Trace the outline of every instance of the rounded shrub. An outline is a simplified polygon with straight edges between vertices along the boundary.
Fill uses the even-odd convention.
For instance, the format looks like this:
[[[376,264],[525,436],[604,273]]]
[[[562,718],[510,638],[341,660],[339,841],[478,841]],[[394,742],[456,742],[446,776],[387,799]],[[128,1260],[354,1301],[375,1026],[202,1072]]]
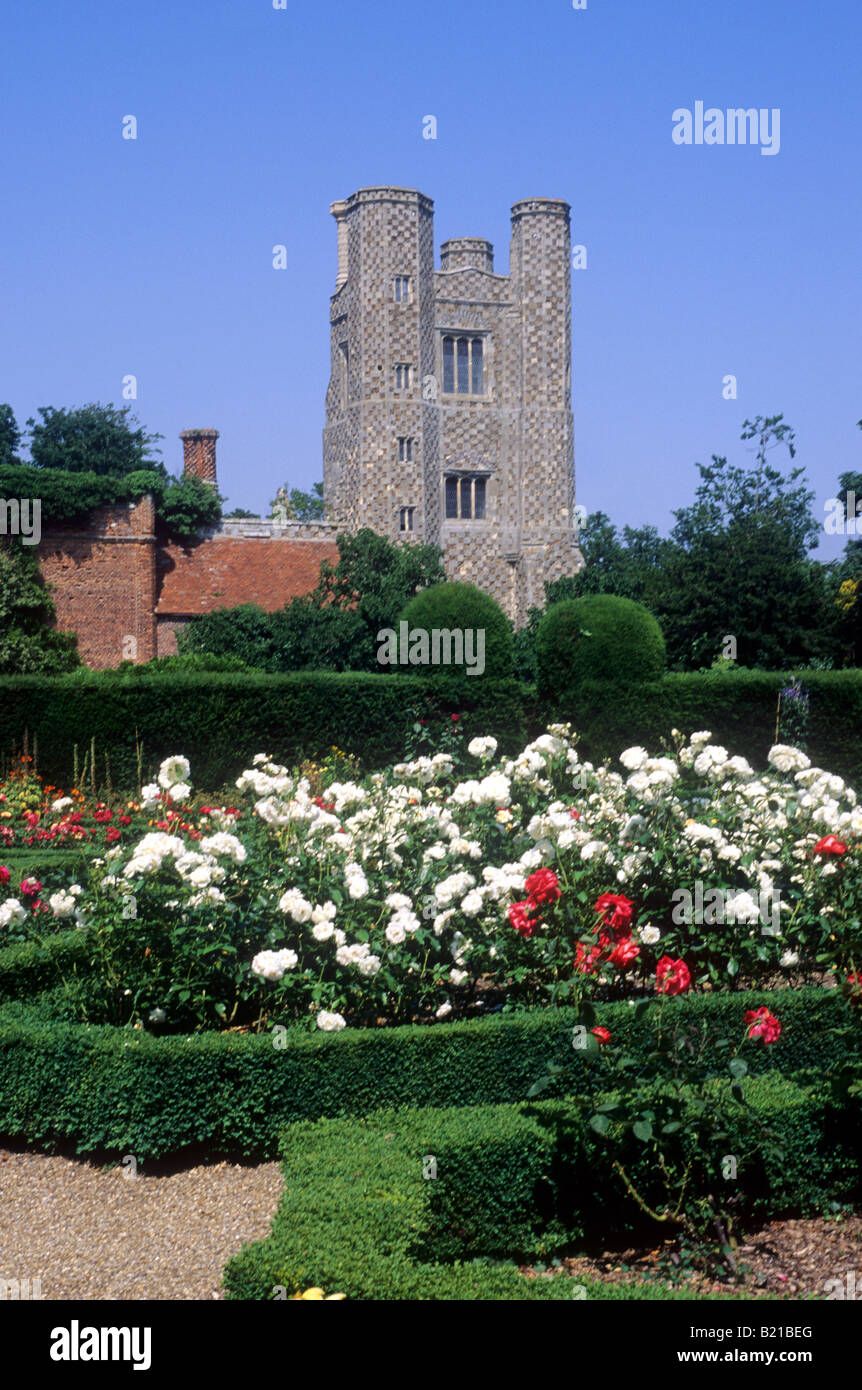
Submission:
[[[390,668],[414,675],[426,675],[444,693],[456,698],[469,697],[475,690],[480,676],[491,680],[511,678],[513,671],[513,648],[512,625],[500,606],[492,597],[473,585],[461,582],[446,582],[430,586],[416,594],[402,612],[397,627],[399,665]],[[403,640],[406,633],[408,662],[404,663]]]
[[[619,685],[643,683],[660,679],[665,670],[665,642],[658,622],[646,608],[630,599],[608,594],[597,594],[564,601],[550,607],[539,625],[536,642],[537,685],[541,698],[555,700],[573,692],[589,681],[608,681]]]

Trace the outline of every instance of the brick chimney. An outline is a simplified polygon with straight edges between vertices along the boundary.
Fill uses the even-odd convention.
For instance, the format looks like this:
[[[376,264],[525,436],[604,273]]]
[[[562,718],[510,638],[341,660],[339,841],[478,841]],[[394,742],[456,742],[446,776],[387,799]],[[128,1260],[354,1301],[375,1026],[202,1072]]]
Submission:
[[[184,475],[196,477],[214,486],[217,482],[216,467],[216,441],[220,434],[214,427],[184,430],[179,437],[183,440],[184,460]]]

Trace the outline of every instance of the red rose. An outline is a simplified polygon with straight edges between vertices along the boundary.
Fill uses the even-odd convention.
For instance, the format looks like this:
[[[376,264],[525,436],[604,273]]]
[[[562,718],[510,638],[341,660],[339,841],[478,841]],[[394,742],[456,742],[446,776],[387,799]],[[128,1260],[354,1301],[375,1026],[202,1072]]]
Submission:
[[[575,809],[571,809],[570,814],[571,818],[578,820],[581,818],[581,813]]]
[[[10,879],[10,872],[7,867],[0,865],[0,885],[5,885],[9,883]]]
[[[778,1040],[781,1033],[781,1023],[769,1011],[764,1005],[755,1011],[745,1012],[744,1019],[745,1024],[750,1025],[748,1029],[748,1038],[753,1039],[759,1037],[763,1039],[765,1044],[771,1044]]]
[[[121,833],[116,827],[109,827],[106,832],[106,843],[112,843],[120,839]]]
[[[609,962],[619,969],[624,969],[638,957],[640,949],[629,936],[620,941],[614,948],[609,957]]]
[[[531,919],[529,914],[534,905],[528,899],[515,903],[510,906],[508,913],[509,920],[514,929],[525,938],[530,938],[533,934],[534,930],[540,919]]]
[[[599,1026],[591,1030],[591,1032],[597,1039],[601,1045],[609,1043],[611,1039],[611,1035],[608,1029],[601,1026]]]
[[[105,808],[94,811],[94,819],[100,823],[111,821],[112,817],[111,809]]]
[[[461,716],[457,713],[451,713],[451,722],[455,723],[459,722]]]
[[[579,973],[590,974],[597,968],[602,952],[600,947],[593,947],[588,950],[579,942],[576,948],[576,956],[573,968]]]
[[[562,896],[557,877],[554,872],[546,867],[536,871],[526,879],[525,886],[530,899],[536,904],[553,903]]]
[[[858,973],[849,973],[846,978],[843,989],[844,994],[853,1003],[858,1005],[862,1003],[862,976]]]
[[[37,897],[42,888],[42,884],[34,878],[26,878],[21,881],[20,888],[21,893],[25,896]]]
[[[820,839],[814,847],[813,852],[816,855],[840,856],[845,854],[847,850],[846,844],[835,836],[830,834]]]
[[[677,995],[684,992],[690,987],[691,979],[689,970],[684,961],[680,959],[675,961],[665,954],[659,961],[657,965],[657,984],[658,992],[669,995]]]
[[[621,895],[607,893],[600,896],[595,903],[595,910],[600,916],[603,924],[610,927],[613,931],[617,941],[631,935],[631,922],[633,902],[626,897]]]

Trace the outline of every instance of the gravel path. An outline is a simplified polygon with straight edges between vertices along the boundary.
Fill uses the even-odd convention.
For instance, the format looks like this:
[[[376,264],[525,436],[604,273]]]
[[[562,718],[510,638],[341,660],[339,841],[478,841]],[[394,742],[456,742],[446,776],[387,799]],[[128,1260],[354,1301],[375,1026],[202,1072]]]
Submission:
[[[149,1162],[132,1177],[121,1167],[107,1170],[86,1159],[42,1154],[8,1139],[0,1142],[0,1279],[41,1279],[42,1299],[191,1300],[223,1298],[220,1283],[225,1262],[247,1242],[267,1235],[283,1184],[278,1163],[251,1165],[223,1162],[183,1167],[176,1161]]]

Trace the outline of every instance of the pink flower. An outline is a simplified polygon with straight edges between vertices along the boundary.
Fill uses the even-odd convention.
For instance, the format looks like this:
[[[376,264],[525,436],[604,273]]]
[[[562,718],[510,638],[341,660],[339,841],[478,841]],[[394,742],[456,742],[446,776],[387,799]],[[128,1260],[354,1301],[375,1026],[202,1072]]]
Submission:
[[[11,875],[9,870],[7,867],[0,865],[0,885],[4,886],[9,883]]]
[[[21,881],[20,888],[21,893],[25,896],[37,897],[42,888],[42,884],[34,878],[26,878]]]

